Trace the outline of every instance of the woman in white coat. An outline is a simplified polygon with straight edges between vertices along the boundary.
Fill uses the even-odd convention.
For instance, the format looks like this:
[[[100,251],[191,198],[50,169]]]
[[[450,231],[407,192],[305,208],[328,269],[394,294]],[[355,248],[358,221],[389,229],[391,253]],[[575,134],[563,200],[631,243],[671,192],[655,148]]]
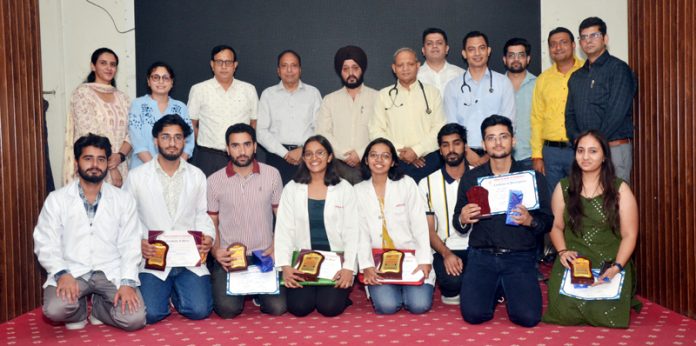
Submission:
[[[353,187],[346,181],[341,179],[336,172],[333,161],[334,157],[332,147],[326,138],[320,135],[308,138],[303,147],[303,159],[294,178],[284,188],[278,209],[274,243],[276,265],[282,268],[287,294],[287,308],[290,313],[299,317],[308,315],[315,309],[324,316],[335,316],[341,314],[350,303],[348,298],[357,266],[357,247],[359,237],[357,223],[357,209]],[[323,250],[343,253],[344,262],[341,270],[334,276],[335,286],[302,286],[299,273],[291,264],[293,251],[302,249]]]
[[[398,156],[394,146],[388,139],[378,138],[367,145],[361,164],[366,180],[356,185],[355,190],[358,202],[360,219],[360,240],[358,252],[359,265],[364,274],[364,280],[377,314],[392,314],[397,312],[404,306],[410,313],[419,314],[429,311],[432,306],[432,299],[435,277],[432,267],[432,256],[429,241],[428,226],[426,216],[425,201],[416,184],[410,177],[404,175],[398,166]],[[418,285],[381,284],[382,277],[377,273],[372,253],[372,249],[388,249],[415,250],[415,256],[418,264],[414,272],[422,271],[425,278],[424,284]]]

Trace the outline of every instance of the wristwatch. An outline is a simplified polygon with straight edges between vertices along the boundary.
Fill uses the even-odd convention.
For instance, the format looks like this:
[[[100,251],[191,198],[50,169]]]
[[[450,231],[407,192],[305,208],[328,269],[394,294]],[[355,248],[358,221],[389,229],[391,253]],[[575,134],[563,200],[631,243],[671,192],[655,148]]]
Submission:
[[[62,269],[64,270],[61,270],[55,274],[54,275],[54,279],[57,283],[59,281],[60,277],[66,274],[69,274],[70,272],[70,271],[66,269]]]
[[[615,266],[619,268],[620,272],[624,270],[624,267],[619,263],[615,261],[613,264],[613,266]]]
[[[121,152],[118,152],[119,156],[120,154],[121,162],[125,162],[126,160],[126,155]]]

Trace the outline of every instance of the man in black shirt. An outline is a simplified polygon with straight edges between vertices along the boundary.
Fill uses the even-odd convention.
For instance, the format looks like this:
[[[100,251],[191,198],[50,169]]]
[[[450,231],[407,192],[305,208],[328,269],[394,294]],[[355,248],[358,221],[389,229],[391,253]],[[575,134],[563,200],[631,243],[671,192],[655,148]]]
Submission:
[[[550,197],[546,181],[541,173],[535,175],[539,198],[539,209],[529,211],[521,203],[514,211],[520,214],[513,217],[516,226],[506,224],[506,214],[501,214],[479,219],[481,208],[478,204],[469,203],[466,193],[471,188],[478,185],[477,179],[481,177],[492,176],[524,171],[525,167],[514,161],[511,155],[515,142],[511,120],[499,115],[491,115],[482,122],[481,129],[484,148],[491,161],[466,173],[460,182],[457,201],[454,211],[453,224],[458,231],[465,232],[466,224],[474,224],[469,239],[469,254],[460,295],[460,310],[465,321],[474,324],[483,323],[493,318],[498,290],[502,290],[507,300],[507,308],[509,317],[512,322],[525,327],[533,327],[541,320],[542,299],[536,271],[536,240],[539,235],[549,232],[554,221],[550,208]]]
[[[609,54],[606,47],[608,40],[606,23],[598,17],[589,17],[582,21],[579,27],[580,34],[579,38],[580,46],[587,56],[584,66],[575,72],[568,81],[568,95],[565,114],[567,134],[572,143],[580,133],[594,128],[604,135],[609,142],[612,158],[616,171],[616,175],[624,180],[629,181],[632,166],[632,141],[633,135],[632,104],[636,89],[636,83],[633,73],[625,62]]]

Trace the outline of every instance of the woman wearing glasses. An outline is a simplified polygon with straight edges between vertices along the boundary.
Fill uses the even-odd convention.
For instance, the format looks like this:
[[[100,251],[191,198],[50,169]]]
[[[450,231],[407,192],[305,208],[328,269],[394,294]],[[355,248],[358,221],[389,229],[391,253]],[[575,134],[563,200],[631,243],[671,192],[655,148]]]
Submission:
[[[152,129],[155,122],[165,115],[172,114],[178,114],[192,129],[192,124],[188,114],[188,110],[185,104],[177,100],[172,99],[169,94],[173,87],[175,74],[172,68],[164,62],[155,62],[147,69],[147,94],[134,100],[130,108],[128,129],[133,149],[133,154],[129,166],[131,170],[153,159],[158,153],[153,141]],[[186,160],[192,155],[194,144],[194,136],[187,136],[182,157]]]
[[[66,124],[66,130],[63,172],[63,183],[66,184],[75,178],[75,164],[73,150],[73,142],[79,137],[92,133],[107,137],[112,145],[112,154],[108,161],[106,181],[116,186],[120,187],[125,179],[128,167],[124,162],[131,150],[131,146],[128,136],[128,115],[129,99],[125,94],[116,88],[115,76],[117,72],[119,60],[115,52],[108,48],[99,48],[92,53],[90,66],[91,71],[85,82],[76,88],[71,97]]]
[[[334,166],[334,153],[329,141],[321,135],[315,135],[306,140],[303,147],[302,158],[295,176],[284,188],[278,209],[274,243],[276,266],[281,267],[287,294],[287,310],[292,314],[299,317],[308,315],[315,309],[323,315],[328,317],[340,315],[351,302],[348,298],[357,268],[358,220],[356,201],[352,185],[338,176]],[[336,285],[328,286],[303,286],[299,271],[293,267],[292,258],[293,252],[305,249],[343,252],[342,268],[332,277]]]
[[[394,314],[404,306],[410,313],[421,314],[429,311],[432,305],[432,298],[435,279],[435,274],[432,270],[432,259],[426,215],[426,202],[413,179],[403,174],[398,165],[396,149],[391,142],[383,138],[377,138],[367,145],[361,165],[366,180],[354,186],[358,202],[360,219],[360,242],[358,252],[359,265],[364,274],[364,281],[376,312],[380,314]],[[414,273],[422,271],[425,279],[423,283],[415,285],[382,284],[382,276],[377,272],[372,249],[385,249],[413,250],[417,264],[416,268],[408,270]]]

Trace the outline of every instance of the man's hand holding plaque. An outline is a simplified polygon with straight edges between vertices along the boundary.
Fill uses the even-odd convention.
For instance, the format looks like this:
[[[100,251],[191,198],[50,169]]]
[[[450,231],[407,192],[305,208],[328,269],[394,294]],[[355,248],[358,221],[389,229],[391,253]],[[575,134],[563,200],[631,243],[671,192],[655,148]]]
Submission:
[[[316,251],[306,250],[302,250],[299,254],[296,266],[296,268],[299,272],[299,276],[305,281],[317,281],[320,272],[321,266],[324,260],[324,255]]]
[[[149,230],[148,235],[147,244],[141,244],[141,249],[143,256],[146,260],[145,267],[148,269],[164,271],[166,267],[191,267],[200,265],[201,261],[201,255],[198,250],[197,243],[202,241],[202,233],[195,231],[182,231],[170,230],[166,231],[160,230]],[[199,233],[198,241],[194,233]]]
[[[167,255],[169,250],[169,246],[166,242],[159,240],[154,240],[149,242],[149,249],[151,249],[150,256],[146,259],[145,268],[153,270],[164,271],[166,267],[167,263]]]
[[[489,194],[487,190],[480,186],[474,186],[467,191],[466,193],[469,203],[463,207],[460,216],[461,223],[475,223],[482,218],[487,218],[491,216],[491,211],[489,203]]]

